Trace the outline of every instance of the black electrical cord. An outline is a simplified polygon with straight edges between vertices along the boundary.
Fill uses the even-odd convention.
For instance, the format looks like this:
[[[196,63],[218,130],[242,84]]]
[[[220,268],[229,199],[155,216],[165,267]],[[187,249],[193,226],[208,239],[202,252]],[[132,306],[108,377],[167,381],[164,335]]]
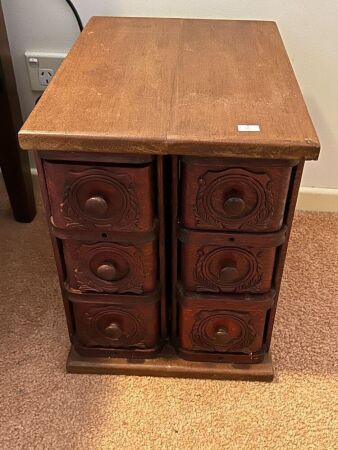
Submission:
[[[75,7],[71,0],[65,0],[71,9],[74,14],[78,24],[81,33],[83,30],[83,24],[78,12]],[[36,99],[35,104],[36,106],[42,96],[42,94]]]
[[[78,24],[80,30],[82,33],[83,28],[83,24],[78,12],[71,0],[65,0],[71,9],[74,14]]]

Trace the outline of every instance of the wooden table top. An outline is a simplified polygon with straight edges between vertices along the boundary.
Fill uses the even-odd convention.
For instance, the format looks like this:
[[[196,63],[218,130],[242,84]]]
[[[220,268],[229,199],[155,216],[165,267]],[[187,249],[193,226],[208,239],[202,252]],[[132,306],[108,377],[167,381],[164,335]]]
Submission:
[[[41,99],[19,133],[19,139],[22,149],[76,151],[98,151],[122,153],[175,154],[268,158],[317,159],[319,152],[319,143],[275,22],[211,20],[95,17],[90,20]]]

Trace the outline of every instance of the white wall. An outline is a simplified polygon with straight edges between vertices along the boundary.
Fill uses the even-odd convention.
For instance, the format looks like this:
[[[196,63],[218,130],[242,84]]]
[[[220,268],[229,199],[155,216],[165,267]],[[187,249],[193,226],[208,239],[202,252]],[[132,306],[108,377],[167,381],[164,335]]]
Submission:
[[[310,112],[322,144],[322,152],[319,163],[307,163],[302,185],[326,188],[338,188],[338,4],[338,0],[182,0],[73,0],[85,24],[92,15],[184,17],[209,18],[256,19],[275,20],[278,24]],[[77,25],[65,0],[2,0],[14,62],[20,99],[24,116],[28,115],[34,104],[35,96],[30,90],[24,59],[24,50],[40,50],[67,51],[78,34]]]

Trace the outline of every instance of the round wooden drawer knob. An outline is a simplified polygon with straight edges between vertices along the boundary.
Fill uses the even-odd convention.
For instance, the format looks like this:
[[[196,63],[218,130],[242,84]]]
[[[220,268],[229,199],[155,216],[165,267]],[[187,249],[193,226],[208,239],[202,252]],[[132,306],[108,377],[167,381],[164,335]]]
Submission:
[[[227,216],[235,218],[240,217],[244,210],[246,206],[245,201],[241,198],[236,196],[232,196],[228,198],[227,198],[224,203],[224,210]]]
[[[120,327],[117,323],[113,322],[112,322],[105,328],[105,332],[111,339],[116,340],[120,339],[122,335],[122,331]]]
[[[234,266],[230,266],[230,265],[222,268],[220,272],[220,280],[223,282],[227,283],[235,281],[239,276],[239,270]]]
[[[228,343],[231,338],[229,334],[226,329],[222,328],[219,328],[215,333],[215,339],[216,343],[220,344],[220,345]]]
[[[106,214],[108,207],[108,205],[106,201],[103,197],[99,196],[93,196],[89,198],[88,198],[84,204],[85,210],[87,213],[96,217],[102,217]]]
[[[112,263],[105,263],[96,268],[96,272],[97,276],[102,279],[106,281],[113,281],[117,279],[117,270],[114,264]]]

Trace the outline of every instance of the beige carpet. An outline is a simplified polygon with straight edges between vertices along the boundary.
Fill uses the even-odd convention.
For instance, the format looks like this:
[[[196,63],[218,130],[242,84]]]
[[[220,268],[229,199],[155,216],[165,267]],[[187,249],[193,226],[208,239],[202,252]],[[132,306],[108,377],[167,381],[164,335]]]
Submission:
[[[79,449],[83,450],[102,449],[329,449],[338,449],[337,309],[338,289],[338,214],[298,213],[295,220],[274,334],[273,351],[277,375],[274,383],[241,382],[82,375],[70,375],[65,372],[65,363],[69,346],[52,253],[40,200],[39,214],[32,224],[19,224],[13,221],[2,185],[0,202],[1,312],[0,328],[1,362],[0,449]]]

